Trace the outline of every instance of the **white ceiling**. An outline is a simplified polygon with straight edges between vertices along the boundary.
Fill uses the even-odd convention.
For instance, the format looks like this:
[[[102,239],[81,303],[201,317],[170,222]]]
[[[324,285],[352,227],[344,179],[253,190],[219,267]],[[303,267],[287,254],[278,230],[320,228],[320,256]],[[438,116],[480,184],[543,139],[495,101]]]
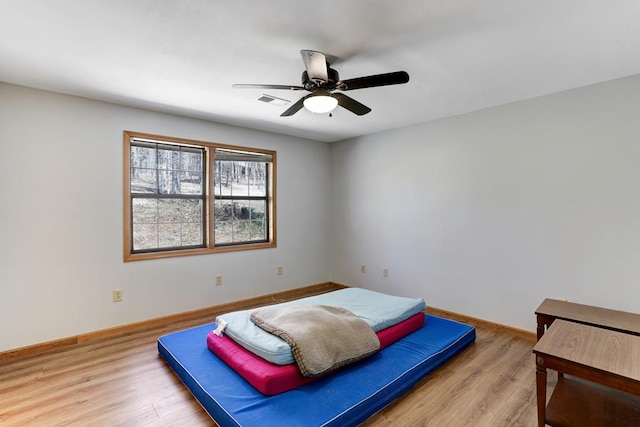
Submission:
[[[197,0],[0,0],[0,81],[297,136],[323,141],[335,141],[485,108],[640,73],[640,0],[397,0],[335,0],[315,1],[297,0],[243,1]],[[302,110],[290,118],[279,116],[286,109],[255,100],[264,93],[295,101],[307,92],[230,88],[233,83],[299,84],[303,66],[300,49],[315,49],[337,59],[332,63],[344,79],[401,70],[409,72],[409,84],[356,90],[347,93],[374,110],[361,117],[339,107],[331,117]]]

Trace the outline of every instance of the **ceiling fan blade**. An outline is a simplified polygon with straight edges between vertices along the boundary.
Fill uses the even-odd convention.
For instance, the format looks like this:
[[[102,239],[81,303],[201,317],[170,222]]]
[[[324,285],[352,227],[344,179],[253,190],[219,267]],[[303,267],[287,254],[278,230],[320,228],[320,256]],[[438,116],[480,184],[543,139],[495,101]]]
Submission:
[[[281,117],[286,117],[291,116],[303,108],[303,103],[306,98],[312,95],[310,94],[301,98],[285,111],[281,114]]]
[[[336,85],[336,89],[343,91],[365,88],[390,85],[401,84],[407,83],[409,80],[409,76],[407,72],[403,71],[397,71],[399,72],[394,72],[350,79],[338,82]]]
[[[312,80],[320,80],[324,82],[328,81],[327,61],[325,56],[323,53],[311,50],[301,50],[300,52],[307,71],[308,77]]]
[[[282,85],[260,84],[233,84],[232,87],[235,88],[270,89],[298,90],[305,90],[305,88],[301,86],[289,85]]]
[[[350,97],[341,93],[332,93],[331,96],[337,99],[339,105],[357,115],[364,115],[370,112],[371,109]]]

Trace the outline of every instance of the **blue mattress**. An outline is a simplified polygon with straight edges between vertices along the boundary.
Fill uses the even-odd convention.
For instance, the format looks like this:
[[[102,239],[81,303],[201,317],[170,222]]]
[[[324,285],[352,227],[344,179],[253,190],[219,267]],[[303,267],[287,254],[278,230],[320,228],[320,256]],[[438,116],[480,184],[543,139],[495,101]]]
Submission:
[[[158,341],[158,352],[176,373],[212,418],[222,427],[232,426],[287,427],[302,426],[356,426],[400,396],[436,368],[475,341],[475,329],[468,325],[426,314],[425,326],[366,359],[353,364],[301,387],[275,396],[264,396],[207,349],[206,338],[214,324],[208,324],[163,336]]]

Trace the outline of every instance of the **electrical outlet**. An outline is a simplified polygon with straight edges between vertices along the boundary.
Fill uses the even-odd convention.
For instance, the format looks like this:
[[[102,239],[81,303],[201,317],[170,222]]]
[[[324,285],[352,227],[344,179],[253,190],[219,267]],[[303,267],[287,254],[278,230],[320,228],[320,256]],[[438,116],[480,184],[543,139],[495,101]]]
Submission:
[[[363,264],[361,266],[361,273],[366,273],[366,266],[367,265]]]
[[[216,275],[215,278],[215,282],[216,286],[221,286],[223,283],[223,276],[221,275]]]
[[[388,268],[383,268],[383,277],[388,277]]]
[[[277,266],[277,275],[283,275],[283,266]]]
[[[115,289],[117,290],[113,290],[112,294],[113,300],[113,302],[122,302],[123,298],[123,291],[120,289]]]

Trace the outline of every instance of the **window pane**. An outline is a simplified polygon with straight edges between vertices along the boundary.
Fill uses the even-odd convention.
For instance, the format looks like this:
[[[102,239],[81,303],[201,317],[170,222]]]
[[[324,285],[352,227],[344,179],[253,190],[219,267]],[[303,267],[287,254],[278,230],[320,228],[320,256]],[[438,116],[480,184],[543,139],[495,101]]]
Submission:
[[[136,146],[132,145],[130,148],[130,163],[131,167],[147,168],[154,169],[156,168],[156,152],[155,148],[148,147],[144,146]]]
[[[251,236],[251,232],[250,221],[244,220],[237,220],[233,222],[234,232],[234,241],[248,241],[252,240]]]
[[[252,200],[249,204],[250,216],[246,219],[265,221],[266,205],[266,200]]]
[[[181,201],[176,199],[159,199],[158,202],[158,222],[163,223],[179,223],[181,218],[180,209],[180,205]]]
[[[203,204],[202,200],[183,200],[181,207],[181,218],[183,223],[203,223]]]
[[[267,173],[267,165],[263,163],[236,161],[216,161],[215,186],[215,195],[244,196],[252,196],[261,197],[266,195]]]
[[[215,243],[229,243],[233,242],[233,234],[231,222],[233,219],[233,210],[231,201],[215,200],[214,205],[215,229],[214,228],[215,238]]]
[[[215,185],[215,195],[232,195],[232,189],[233,183],[235,179],[234,168],[234,162],[226,161],[215,161],[215,170],[216,170],[214,179]]]
[[[131,146],[131,171],[130,175],[131,187],[131,192],[135,194],[145,193],[174,194],[204,194],[203,175],[204,149],[153,145],[153,147],[145,146]]]
[[[156,169],[136,168],[131,168],[130,181],[131,193],[137,194],[146,193],[157,193]]]
[[[168,248],[177,247],[181,246],[181,228],[179,223],[158,223],[158,248]]]
[[[156,223],[157,221],[158,204],[156,199],[148,199],[134,198],[132,201],[132,220],[133,224],[152,223]]]
[[[182,235],[181,233],[182,241],[182,245],[186,246],[197,245],[203,245],[203,234],[202,223],[184,223],[182,226]]]
[[[133,250],[140,250],[155,249],[158,247],[157,236],[157,224],[133,224]]]
[[[216,200],[214,208],[215,222],[215,243],[217,244],[259,241],[264,241],[267,237],[266,221],[265,215],[266,201],[224,201]]]
[[[251,231],[251,240],[258,241],[262,241],[267,239],[265,224],[264,220],[252,220],[248,221],[248,225]]]
[[[222,187],[221,189],[222,182],[221,177],[219,173],[215,173],[214,175],[213,192],[214,196],[218,196],[222,194]]]
[[[180,194],[180,187],[179,172],[175,170],[158,170],[158,189],[160,194]]]
[[[180,172],[180,193],[183,194],[193,194],[191,195],[203,194],[203,189],[202,182],[203,174],[196,172]]]
[[[181,152],[181,164],[180,168],[182,171],[197,172],[203,172],[203,151],[196,152],[186,151]]]
[[[233,196],[241,196],[245,197],[249,195],[249,170],[246,162],[232,162],[234,166],[233,183],[231,190]]]
[[[168,149],[159,147],[157,150],[157,168],[164,170],[179,170],[180,160],[180,151],[178,151],[178,147]]]
[[[259,196],[261,197],[266,196],[267,174],[267,165],[264,163],[249,163],[250,167],[249,182],[249,196]]]
[[[261,241],[266,240],[266,232],[263,221],[242,220],[237,218],[233,218],[226,221],[216,221],[215,232],[215,243],[218,244]]]
[[[215,221],[215,244],[224,244],[233,243],[233,229],[231,221]]]
[[[132,202],[133,242],[133,251],[142,250],[176,248],[184,246],[204,246],[203,214],[203,200],[133,198]]]

